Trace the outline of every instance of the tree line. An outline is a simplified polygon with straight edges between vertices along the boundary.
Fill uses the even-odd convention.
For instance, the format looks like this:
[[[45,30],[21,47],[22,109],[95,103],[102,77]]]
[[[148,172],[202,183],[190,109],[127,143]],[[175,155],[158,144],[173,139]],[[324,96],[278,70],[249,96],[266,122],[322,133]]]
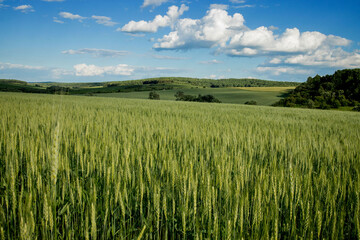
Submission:
[[[185,101],[200,102],[204,102],[221,103],[221,101],[212,95],[203,95],[199,94],[198,96],[190,95],[186,95],[183,91],[179,91],[174,95],[177,101]],[[152,91],[150,92],[149,93],[149,97],[147,98],[154,100],[160,100],[160,96],[157,92],[153,91]]]
[[[332,75],[309,77],[306,82],[303,83],[297,87],[291,92],[285,98],[274,104],[274,106],[295,107],[300,107],[324,109],[337,108],[344,106],[350,106],[354,107],[354,110],[359,109],[360,95],[360,69],[346,69],[337,71]]]

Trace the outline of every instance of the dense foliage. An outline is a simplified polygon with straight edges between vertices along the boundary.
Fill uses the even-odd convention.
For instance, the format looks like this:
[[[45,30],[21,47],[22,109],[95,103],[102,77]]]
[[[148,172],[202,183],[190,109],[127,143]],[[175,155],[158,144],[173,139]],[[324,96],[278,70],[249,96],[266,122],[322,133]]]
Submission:
[[[250,105],[257,105],[257,102],[254,100],[249,100],[251,101],[247,101],[243,104]]]
[[[208,95],[203,95],[199,94],[198,96],[188,95],[187,95],[182,91],[178,91],[175,95],[176,101],[184,101],[201,102],[219,103],[221,103],[221,101],[213,96],[214,95],[206,94]]]
[[[149,94],[149,99],[154,100],[160,100],[160,96],[157,92],[153,91],[152,90]]]
[[[246,79],[248,78],[240,79],[231,78],[229,79],[217,79],[219,80],[211,79],[194,78],[176,77],[161,77],[159,78],[154,78],[139,80],[128,81],[114,82],[110,82],[113,84],[124,85],[128,85],[139,84],[137,85],[146,84],[172,84],[186,86],[186,85],[198,87],[210,87],[214,88],[225,87],[280,87],[297,86],[300,84],[296,82],[272,81],[256,79]]]
[[[0,93],[0,239],[137,239],[141,234],[143,239],[356,239],[360,233],[360,120],[358,113],[299,109],[287,109],[227,104],[198,104],[186,102],[96,98],[76,96]]]
[[[360,69],[347,69],[337,71],[332,75],[321,76],[317,75],[314,77],[309,77],[306,82],[297,87],[285,98],[274,105],[278,106],[293,107],[300,106],[298,107],[319,108],[323,109],[336,108],[343,106],[356,106],[360,101]]]

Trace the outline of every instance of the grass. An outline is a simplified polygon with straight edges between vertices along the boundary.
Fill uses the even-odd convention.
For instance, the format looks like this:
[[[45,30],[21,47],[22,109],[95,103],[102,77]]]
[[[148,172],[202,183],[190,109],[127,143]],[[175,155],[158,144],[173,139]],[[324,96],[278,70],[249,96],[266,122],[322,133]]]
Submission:
[[[266,91],[266,87],[262,88],[259,88],[259,91],[255,91],[255,87],[250,90],[249,92],[247,88],[237,89],[239,88],[201,88],[183,89],[185,94],[194,95],[199,95],[197,94],[205,95],[210,94],[219,99],[221,102],[226,103],[243,104],[247,101],[253,100],[257,101],[258,105],[270,105],[280,100],[282,95],[288,88],[276,87],[274,90],[273,87],[270,91]],[[100,94],[96,94],[96,96],[105,97],[128,98],[141,99],[148,99],[149,95],[149,91],[140,91],[142,92],[118,93]],[[174,94],[180,89],[174,90],[162,90],[158,91],[161,100],[175,100]]]
[[[131,99],[8,93],[0,93],[0,206],[0,239],[162,239],[166,238],[181,239],[360,239],[360,113],[254,106]]]
[[[281,92],[279,93],[288,92],[290,90],[292,90],[296,88],[294,87],[233,87],[236,89],[246,90],[250,91],[261,92]]]

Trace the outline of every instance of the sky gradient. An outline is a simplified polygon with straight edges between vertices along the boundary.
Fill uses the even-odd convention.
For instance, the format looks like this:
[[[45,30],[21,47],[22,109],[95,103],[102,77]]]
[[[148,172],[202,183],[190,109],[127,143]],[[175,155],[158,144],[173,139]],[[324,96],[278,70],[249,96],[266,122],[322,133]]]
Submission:
[[[36,82],[48,81],[71,82],[117,81],[152,77],[175,76],[203,78],[255,78],[285,81],[306,81],[308,76],[330,74],[339,69],[360,67],[360,1],[308,0],[301,1],[287,0],[237,0],[205,1],[145,0],[124,1],[102,0],[0,0],[0,78],[7,78]]]

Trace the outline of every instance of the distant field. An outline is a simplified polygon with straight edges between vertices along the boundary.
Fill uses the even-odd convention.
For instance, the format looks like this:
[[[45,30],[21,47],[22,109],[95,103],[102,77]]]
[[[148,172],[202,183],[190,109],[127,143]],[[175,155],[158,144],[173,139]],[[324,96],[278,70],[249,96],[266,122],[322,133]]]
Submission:
[[[261,92],[284,92],[295,89],[297,87],[293,86],[295,87],[234,87],[234,89],[246,90],[250,91]]]
[[[182,90],[185,94],[194,95],[199,95],[197,94],[205,95],[210,94],[214,96],[224,103],[243,104],[247,101],[253,100],[257,101],[258,105],[270,105],[280,100],[282,95],[286,90],[293,89],[293,87],[254,87],[252,88],[200,88],[186,89]],[[141,92],[117,93],[95,94],[96,96],[105,97],[130,98],[137,99],[147,99],[149,95],[149,91],[143,91]],[[160,94],[160,100],[175,100],[174,94],[180,90],[162,90],[156,92]]]

